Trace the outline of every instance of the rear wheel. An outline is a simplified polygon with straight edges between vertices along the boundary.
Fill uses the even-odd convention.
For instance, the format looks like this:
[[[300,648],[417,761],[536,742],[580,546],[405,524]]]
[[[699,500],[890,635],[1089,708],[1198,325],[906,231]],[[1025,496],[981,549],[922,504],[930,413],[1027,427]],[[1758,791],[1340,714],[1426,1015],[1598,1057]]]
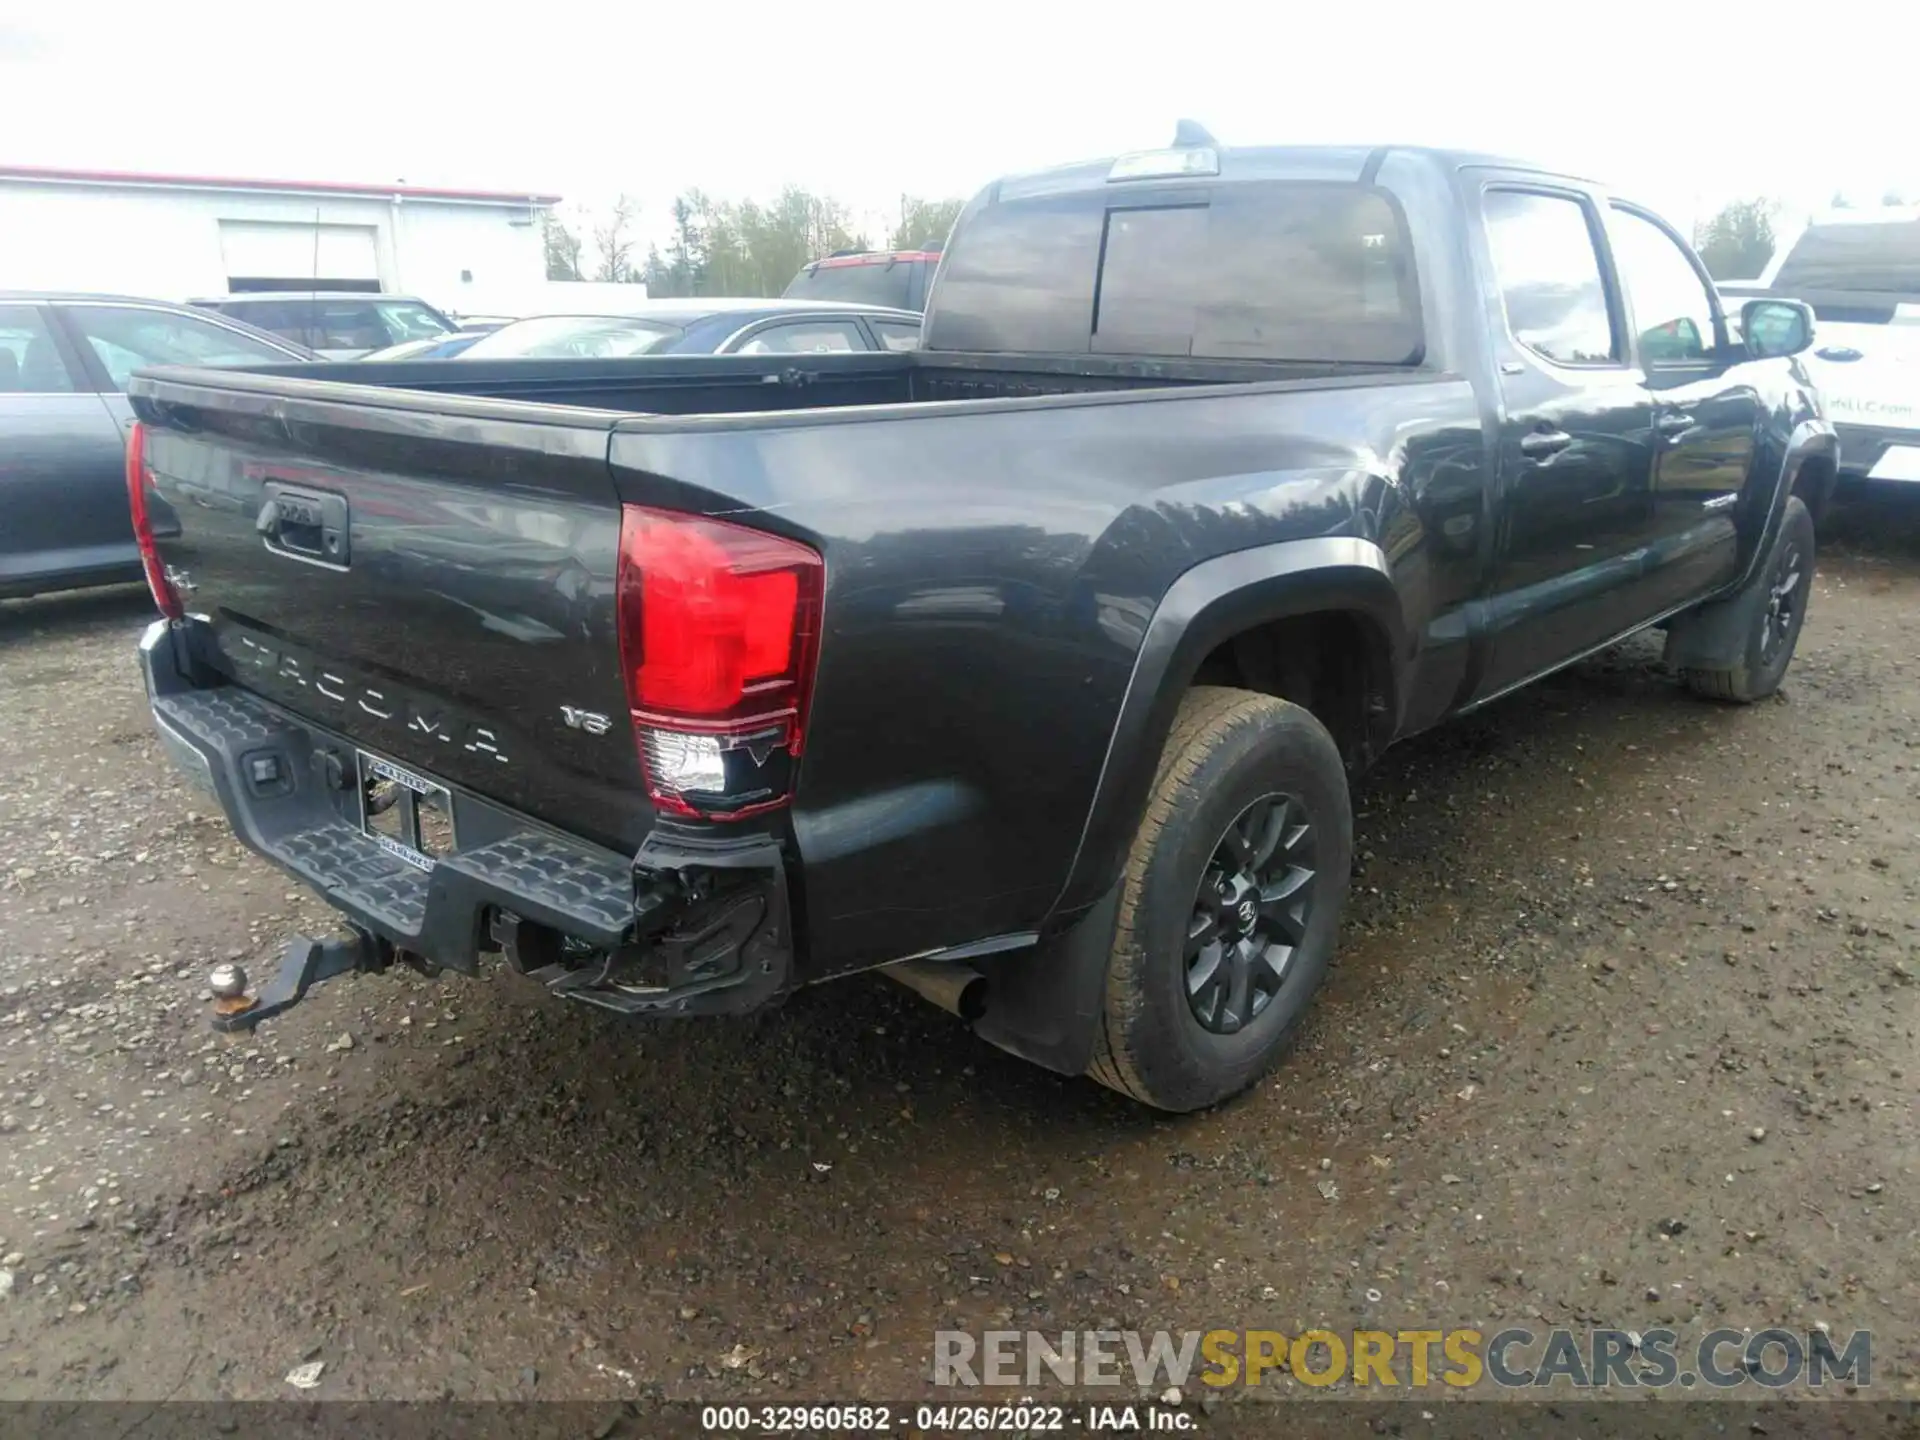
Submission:
[[[1693,692],[1712,699],[1749,704],[1776,692],[1791,662],[1808,607],[1816,551],[1814,524],[1805,503],[1796,496],[1789,498],[1780,529],[1765,562],[1740,593],[1724,603],[1736,608],[1745,645],[1737,663],[1726,667],[1686,669],[1684,679]]]
[[[1163,1110],[1186,1111],[1210,1105],[1251,1085],[1283,1053],[1327,971],[1350,875],[1352,828],[1344,766],[1331,736],[1309,712],[1284,701],[1248,691],[1200,686],[1185,697],[1168,741],[1124,877],[1118,926],[1108,969],[1102,1027],[1089,1073],[1103,1084]]]

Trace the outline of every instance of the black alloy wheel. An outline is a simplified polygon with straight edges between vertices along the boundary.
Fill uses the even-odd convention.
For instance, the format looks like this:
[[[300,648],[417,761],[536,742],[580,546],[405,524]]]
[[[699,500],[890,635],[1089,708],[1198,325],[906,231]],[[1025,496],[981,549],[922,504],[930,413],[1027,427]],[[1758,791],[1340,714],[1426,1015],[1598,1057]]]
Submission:
[[[1777,549],[1768,578],[1768,599],[1761,618],[1760,658],[1763,666],[1771,666],[1795,634],[1803,603],[1801,592],[1803,576],[1808,569],[1798,543],[1790,534]]]
[[[1303,942],[1310,919],[1317,861],[1314,828],[1304,807],[1292,796],[1271,793],[1249,804],[1229,826],[1217,845],[1196,890],[1185,948],[1187,1000],[1196,1021],[1212,1034],[1232,1035],[1263,1013],[1285,982],[1297,947]]]

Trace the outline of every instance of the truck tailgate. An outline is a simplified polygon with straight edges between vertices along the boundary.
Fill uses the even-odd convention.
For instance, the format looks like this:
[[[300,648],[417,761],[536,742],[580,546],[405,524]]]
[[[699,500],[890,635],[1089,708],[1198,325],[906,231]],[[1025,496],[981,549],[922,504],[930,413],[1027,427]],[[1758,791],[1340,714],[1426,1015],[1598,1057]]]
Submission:
[[[607,465],[608,432],[619,413],[291,380],[173,371],[137,378],[130,393],[145,430],[161,560],[175,576],[185,610],[207,622],[215,665],[248,689],[384,758],[630,854],[651,821],[626,711],[614,600],[621,511]]]

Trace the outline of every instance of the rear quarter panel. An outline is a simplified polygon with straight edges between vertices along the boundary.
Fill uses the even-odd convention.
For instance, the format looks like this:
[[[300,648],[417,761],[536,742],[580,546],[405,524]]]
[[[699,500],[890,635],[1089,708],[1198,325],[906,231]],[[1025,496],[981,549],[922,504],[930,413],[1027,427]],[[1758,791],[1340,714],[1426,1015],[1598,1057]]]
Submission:
[[[1178,576],[1212,557],[1312,536],[1354,536],[1379,547],[1411,619],[1410,663],[1434,617],[1464,602],[1481,520],[1482,430],[1470,385],[1453,377],[1411,376],[1180,392],[868,408],[857,413],[768,415],[745,421],[634,419],[617,426],[610,455],[622,495],[771,528],[818,546],[827,563],[827,590],[820,666],[792,820],[813,974],[833,973],[1042,926],[1063,895],[1151,617]],[[1152,766],[1161,739],[1144,755],[1116,757],[1117,764]]]

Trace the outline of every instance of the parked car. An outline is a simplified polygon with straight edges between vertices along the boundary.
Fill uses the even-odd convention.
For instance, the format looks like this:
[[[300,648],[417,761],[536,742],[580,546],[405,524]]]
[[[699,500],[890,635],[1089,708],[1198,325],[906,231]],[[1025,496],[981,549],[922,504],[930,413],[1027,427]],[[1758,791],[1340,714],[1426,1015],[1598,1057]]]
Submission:
[[[460,354],[491,331],[483,330],[458,330],[443,335],[413,340],[371,352],[358,358],[372,362],[452,358]]]
[[[919,343],[921,316],[911,311],[858,304],[760,299],[707,298],[644,300],[617,314],[539,316],[505,325],[460,352],[469,361],[511,358],[614,358],[638,355],[817,353],[911,349]]]
[[[998,181],[966,206],[951,236],[916,352],[462,361],[442,366],[152,373],[136,381],[133,460],[162,611],[140,646],[160,736],[251,845],[346,914],[346,940],[297,940],[258,991],[231,969],[212,977],[224,1027],[257,1024],[326,976],[393,963],[474,974],[491,954],[569,999],[633,1015],[740,1014],[807,984],[875,967],[958,1012],[995,1045],[1172,1111],[1208,1105],[1252,1083],[1283,1050],[1328,971],[1355,844],[1348,783],[1390,744],[1650,626],[1665,624],[1668,661],[1702,696],[1752,702],[1781,684],[1811,595],[1815,521],[1832,490],[1837,445],[1794,358],[1812,339],[1806,306],[1763,298],[1747,307],[1741,346],[1694,251],[1655,214],[1583,180],[1481,156],[1403,148],[1223,149],[1185,125],[1176,148]]]
[[[296,342],[330,360],[351,359],[407,341],[436,338],[453,333],[458,327],[444,314],[417,297],[376,293],[317,292],[252,292],[192,300],[192,305],[232,317]]]
[[[1722,283],[1722,293],[1799,299],[1811,305],[1818,324],[1817,342],[1806,363],[1840,439],[1842,472],[1845,477],[1920,484],[1920,206],[1835,211],[1816,217],[1781,243],[1761,278],[1751,283]]]
[[[807,263],[788,285],[782,298],[866,303],[919,311],[925,308],[931,282],[940,259],[940,250],[842,252]]]
[[[0,290],[0,596],[16,596],[141,578],[142,569],[129,512],[124,463],[125,433],[133,418],[123,391],[134,369],[157,362],[220,366],[313,359],[309,352],[246,325],[162,302],[114,296]]]

